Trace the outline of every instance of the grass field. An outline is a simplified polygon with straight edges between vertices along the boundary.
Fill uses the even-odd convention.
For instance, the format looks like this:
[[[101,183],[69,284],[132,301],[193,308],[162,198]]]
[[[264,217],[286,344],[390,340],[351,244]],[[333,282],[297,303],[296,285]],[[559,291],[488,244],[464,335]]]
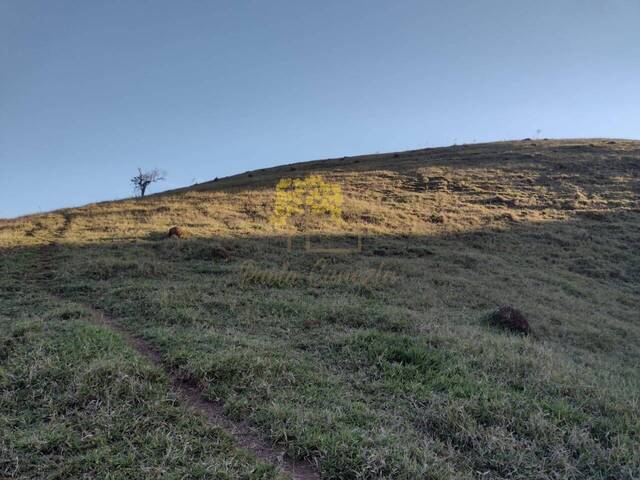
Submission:
[[[229,420],[246,422],[259,438],[284,450],[288,458],[314,464],[323,479],[512,479],[631,479],[640,477],[640,142],[599,140],[533,141],[462,146],[311,162],[252,172],[142,199],[131,199],[0,221],[0,478],[287,478],[274,462],[260,460],[197,412],[190,411],[173,389],[172,378],[195,385],[204,398],[223,406]],[[276,185],[281,178],[303,178],[311,173],[340,186],[345,200],[340,217],[314,225],[313,243],[321,247],[353,246],[360,235],[363,249],[349,253],[305,252],[305,233],[299,224],[276,229],[271,223]],[[514,306],[529,319],[532,335],[518,335],[488,325],[485,316],[503,303]],[[144,357],[117,331],[89,320],[97,312],[104,313],[159,354],[159,363]],[[165,238],[172,225],[188,231],[186,239]]]

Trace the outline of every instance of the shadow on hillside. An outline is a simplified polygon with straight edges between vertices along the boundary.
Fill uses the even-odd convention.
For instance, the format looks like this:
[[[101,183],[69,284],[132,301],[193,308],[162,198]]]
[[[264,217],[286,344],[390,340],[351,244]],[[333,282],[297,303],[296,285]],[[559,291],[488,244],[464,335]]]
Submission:
[[[290,273],[305,275],[322,265],[325,272],[333,272],[342,280],[325,289],[320,285],[297,285],[306,301],[312,302],[344,293],[364,296],[373,302],[409,309],[419,316],[428,316],[433,312],[453,312],[466,323],[477,322],[478,312],[503,304],[513,304],[529,315],[540,338],[588,350],[637,357],[636,347],[640,340],[640,327],[637,323],[637,311],[640,306],[640,212],[622,211],[607,216],[579,217],[567,222],[520,223],[459,233],[443,233],[431,236],[363,236],[361,252],[356,250],[357,240],[354,236],[315,235],[310,239],[316,251],[307,251],[305,235],[294,236],[288,249],[288,235],[170,239],[160,230],[141,238],[78,244],[59,237],[56,246],[0,248],[1,273],[21,282],[31,276],[45,275],[44,282],[56,293],[75,295],[87,304],[109,295],[114,287],[127,299],[127,288],[138,282],[180,286],[193,284],[195,288],[214,279],[229,279],[230,283],[240,287],[238,295],[250,303],[257,296],[266,297],[290,284],[278,280]],[[392,282],[367,284],[362,279],[376,271],[388,272]],[[248,263],[255,271],[256,282],[244,291],[242,272]],[[19,257],[29,262],[30,273],[16,267]],[[343,249],[340,253],[317,251],[318,247]],[[130,302],[136,302],[135,289],[131,289]],[[210,301],[218,301],[214,290]]]
[[[229,250],[231,258],[238,260],[247,255],[274,254],[292,258],[302,256],[334,256],[352,260],[359,258],[452,258],[473,254],[494,256],[505,261],[510,258],[523,265],[530,264],[540,269],[557,268],[595,280],[620,282],[621,286],[640,281],[640,211],[627,210],[615,212],[580,212],[571,220],[530,223],[516,222],[462,232],[447,232],[445,224],[441,232],[430,235],[373,235],[352,233],[345,235],[314,233],[308,235],[296,234],[202,237],[187,234],[186,239],[168,238],[166,231],[152,230],[141,236],[126,236],[114,231],[111,239],[96,240],[86,244],[78,244],[63,237],[55,238],[56,232],[47,232],[46,236],[62,247],[65,252],[126,252],[128,248],[189,250],[193,246],[219,245]],[[14,254],[39,251],[39,247],[0,247],[0,252],[6,260]],[[362,248],[358,250],[358,237],[362,238]],[[307,238],[313,246],[307,251]],[[292,248],[287,248],[292,239]]]
[[[565,437],[576,431],[587,432],[572,458],[579,459],[633,429],[633,403],[616,390],[612,396],[602,395],[627,373],[636,372],[639,359],[640,329],[636,318],[640,300],[640,211],[617,211],[604,216],[580,216],[566,222],[513,223],[458,233],[446,232],[446,221],[435,235],[365,236],[362,250],[337,254],[305,251],[305,236],[294,235],[290,251],[284,235],[171,239],[153,226],[139,238],[125,238],[107,222],[102,233],[119,239],[74,244],[71,235],[81,234],[81,226],[59,219],[33,234],[56,243],[0,249],[0,276],[71,301],[59,302],[42,316],[55,329],[56,320],[85,319],[87,304],[106,312],[162,353],[163,365],[181,379],[189,380],[208,397],[221,400],[233,418],[242,418],[266,436],[275,431],[296,446],[301,431],[317,432],[326,423],[328,444],[341,445],[347,437],[357,453],[365,443],[386,455],[387,441],[413,448],[422,437],[455,444],[462,463],[484,472],[482,442],[504,438],[492,452],[521,452],[533,447],[547,450],[564,448]],[[504,303],[514,305],[528,316],[536,335],[528,340],[495,330],[480,322],[484,311]],[[132,391],[129,371],[119,361],[108,369],[85,354],[99,348],[111,352],[112,336],[100,341],[86,334],[75,339],[73,348],[83,350],[86,342],[95,342],[83,355],[98,383],[115,378],[117,390]],[[520,417],[529,423],[548,407],[549,436],[517,429]],[[313,240],[324,247],[354,247],[354,236],[317,235]],[[560,376],[549,370],[568,358],[588,364],[594,372],[587,377],[570,362]],[[472,443],[458,433],[485,422]],[[17,305],[12,313],[0,312],[9,321],[22,316]],[[82,408],[73,389],[68,396],[73,409]],[[30,301],[27,288],[16,288],[13,296],[25,295],[24,306]],[[369,440],[368,432],[385,430],[383,440]],[[305,446],[315,452],[320,441],[313,435]],[[513,473],[510,455],[499,472]],[[471,425],[454,412],[473,412]],[[91,413],[96,400],[91,390],[86,390]],[[632,382],[619,392],[634,393]],[[388,428],[387,419],[402,428]]]

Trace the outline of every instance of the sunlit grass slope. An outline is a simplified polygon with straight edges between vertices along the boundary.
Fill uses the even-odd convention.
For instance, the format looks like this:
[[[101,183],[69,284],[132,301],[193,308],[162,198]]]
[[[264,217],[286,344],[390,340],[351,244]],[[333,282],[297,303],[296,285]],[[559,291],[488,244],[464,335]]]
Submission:
[[[99,468],[175,472],[227,469],[229,478],[245,478],[254,466],[203,424],[179,414],[181,406],[166,400],[166,381],[119,342],[117,336],[87,325],[76,310],[88,305],[106,311],[160,351],[167,368],[200,387],[205,397],[222,400],[231,418],[247,419],[263,437],[284,445],[292,457],[316,460],[325,479],[497,478],[637,478],[640,474],[640,142],[603,140],[547,141],[538,140],[452,147],[310,162],[251,172],[147,198],[109,202],[0,222],[2,292],[0,307],[1,385],[0,476],[33,478],[34,465],[55,456],[57,468],[88,472],[95,458],[120,458],[128,448],[109,433],[143,417],[150,427],[136,426],[136,442],[157,446],[138,449],[123,462],[103,462]],[[355,245],[358,234],[363,237],[363,251],[348,253],[305,252],[304,232],[298,224],[276,229],[271,223],[276,183],[282,178],[302,178],[314,173],[341,186],[344,202],[340,218],[324,220],[311,240],[322,247]],[[491,327],[482,319],[503,303],[516,307],[529,319],[533,334],[522,336]],[[42,246],[55,242],[48,275],[40,275]],[[103,402],[96,403],[86,389],[96,389],[119,414],[109,417]],[[166,233],[174,225],[187,230],[188,239],[166,239]],[[52,375],[63,386],[39,394]],[[45,294],[64,305],[29,298]],[[193,448],[176,456],[185,438]],[[274,475],[259,467],[255,479]],[[287,249],[287,236],[294,236],[292,251]]]

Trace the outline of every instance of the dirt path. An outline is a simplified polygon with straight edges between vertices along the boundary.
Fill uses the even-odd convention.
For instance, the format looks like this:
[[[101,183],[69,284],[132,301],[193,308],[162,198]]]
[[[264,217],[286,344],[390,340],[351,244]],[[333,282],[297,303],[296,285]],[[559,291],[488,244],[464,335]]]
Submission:
[[[224,413],[223,404],[203,399],[200,389],[180,379],[167,369],[158,351],[154,349],[145,341],[135,336],[114,319],[105,315],[99,311],[83,305],[88,311],[90,315],[89,320],[93,323],[110,329],[116,332],[132,347],[149,361],[158,367],[163,369],[171,381],[182,402],[192,410],[205,416],[211,424],[220,427],[233,437],[239,446],[249,451],[254,455],[265,462],[277,465],[281,470],[296,480],[319,480],[320,477],[317,470],[311,463],[296,461],[286,457],[284,450],[279,449],[258,437],[245,422],[232,421]]]
[[[109,329],[119,334],[125,342],[154,365],[163,370],[171,381],[174,389],[182,403],[195,413],[202,415],[208,420],[211,425],[221,428],[237,442],[238,446],[246,450],[264,462],[276,465],[283,472],[294,480],[320,480],[318,467],[310,462],[295,460],[287,457],[284,450],[264,440],[254,432],[246,422],[233,421],[224,414],[224,408],[222,403],[203,399],[201,390],[196,386],[188,383],[176,376],[165,364],[159,352],[146,342],[135,335],[119,323],[117,319],[107,316],[91,306],[82,305],[88,312],[88,320],[95,324]],[[61,239],[70,226],[70,221],[66,215],[64,226],[56,232],[56,239],[41,248],[39,261],[41,274],[40,283],[52,297],[62,301],[67,301],[62,297],[58,297],[50,292],[49,284],[54,266],[54,252],[57,247],[56,240]]]

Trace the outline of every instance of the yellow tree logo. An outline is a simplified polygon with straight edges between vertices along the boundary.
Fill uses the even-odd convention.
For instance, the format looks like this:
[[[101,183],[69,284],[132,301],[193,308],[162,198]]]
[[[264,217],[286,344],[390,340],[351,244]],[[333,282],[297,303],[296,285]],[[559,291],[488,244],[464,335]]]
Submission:
[[[283,226],[292,219],[300,219],[306,223],[313,217],[328,216],[337,219],[341,217],[343,199],[341,189],[339,185],[326,182],[320,175],[311,175],[303,179],[284,178],[279,181],[276,187],[275,209],[272,218],[272,224],[279,226]]]
[[[285,178],[280,180],[276,186],[275,205],[274,212],[271,218],[272,224],[280,227],[292,222],[297,222],[306,230],[312,221],[324,217],[340,219],[342,214],[343,197],[340,185],[327,182],[319,175],[311,175],[305,178]],[[306,249],[311,251],[309,232],[306,231]],[[292,249],[292,239],[288,237],[288,248]],[[336,249],[323,249],[328,252]],[[360,247],[360,238],[357,243]]]

